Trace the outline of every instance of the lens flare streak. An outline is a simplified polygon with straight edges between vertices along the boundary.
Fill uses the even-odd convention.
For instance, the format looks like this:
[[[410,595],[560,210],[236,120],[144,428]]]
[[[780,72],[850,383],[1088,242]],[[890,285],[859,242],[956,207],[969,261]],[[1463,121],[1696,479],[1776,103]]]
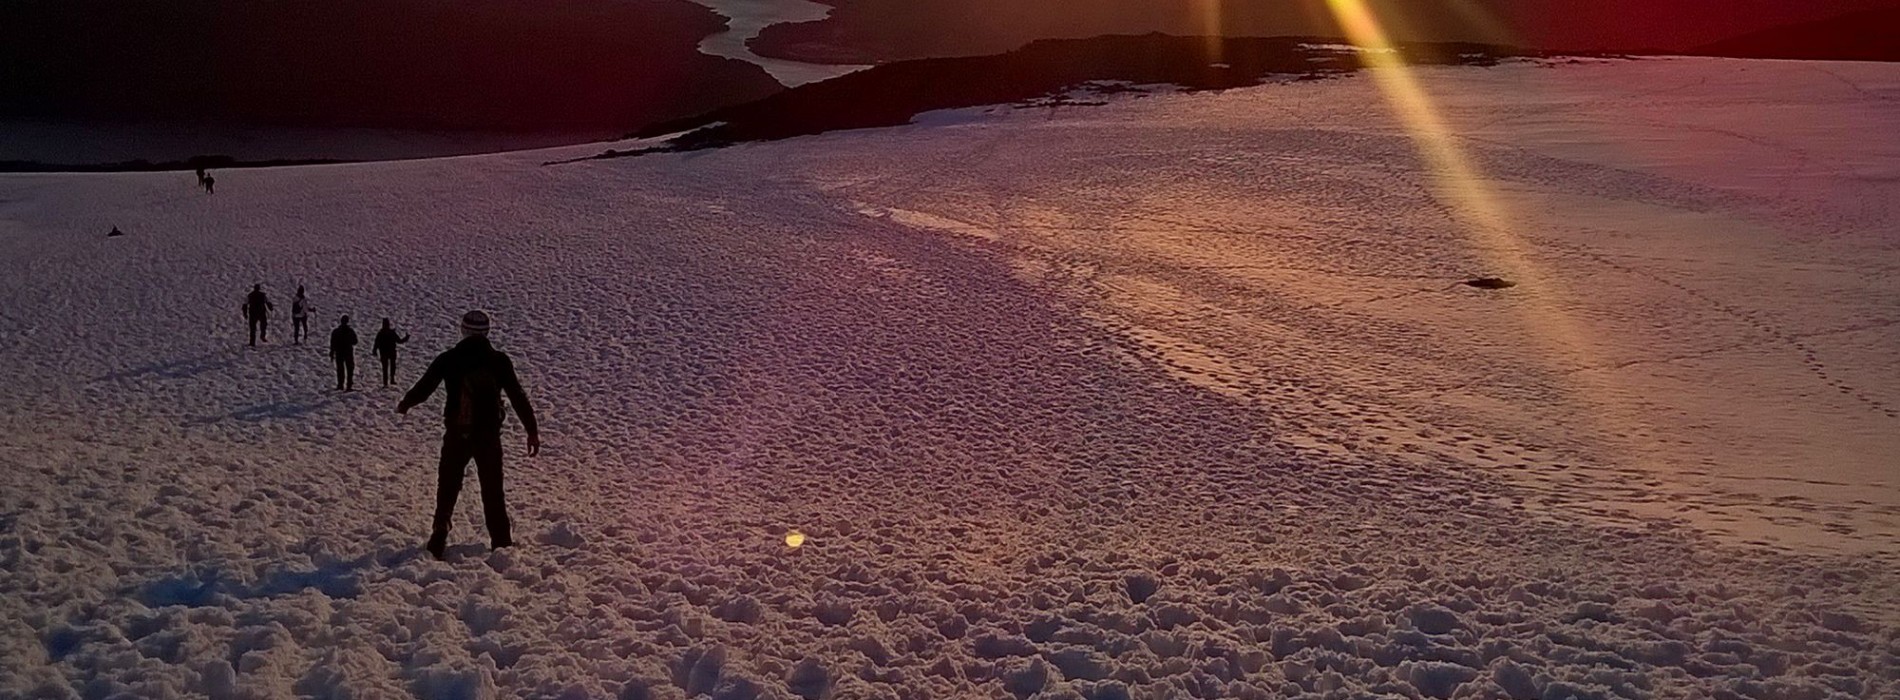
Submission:
[[[1355,48],[1375,84],[1418,149],[1436,191],[1472,239],[1475,250],[1499,272],[1521,284],[1527,292],[1519,309],[1534,341],[1542,345],[1554,371],[1562,372],[1599,365],[1588,334],[1556,303],[1565,297],[1555,278],[1541,272],[1488,183],[1464,153],[1452,129],[1365,0],[1326,0],[1326,5]],[[1608,434],[1628,434],[1639,423],[1608,377],[1580,371],[1572,391],[1602,409],[1595,414],[1598,420],[1618,427]],[[1634,462],[1648,461],[1631,444],[1605,445],[1617,458]]]

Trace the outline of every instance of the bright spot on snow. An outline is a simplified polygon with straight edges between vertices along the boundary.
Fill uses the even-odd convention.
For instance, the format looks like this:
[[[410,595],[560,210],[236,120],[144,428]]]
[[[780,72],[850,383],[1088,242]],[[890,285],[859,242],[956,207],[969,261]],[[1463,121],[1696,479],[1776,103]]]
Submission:
[[[801,546],[805,542],[806,536],[802,533],[793,529],[785,535],[784,541],[787,546],[795,549]]]

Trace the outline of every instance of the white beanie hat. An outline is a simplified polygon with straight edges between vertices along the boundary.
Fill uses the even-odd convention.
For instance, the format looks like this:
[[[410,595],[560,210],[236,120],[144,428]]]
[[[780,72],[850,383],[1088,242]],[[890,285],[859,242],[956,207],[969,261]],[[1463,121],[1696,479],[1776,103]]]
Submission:
[[[468,333],[478,335],[486,335],[490,327],[490,320],[487,314],[480,310],[471,310],[464,315],[461,320],[461,329]]]

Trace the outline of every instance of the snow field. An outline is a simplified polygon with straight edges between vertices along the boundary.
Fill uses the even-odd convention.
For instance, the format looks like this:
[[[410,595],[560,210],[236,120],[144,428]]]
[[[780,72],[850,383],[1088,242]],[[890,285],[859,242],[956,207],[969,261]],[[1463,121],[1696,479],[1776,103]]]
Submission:
[[[1639,149],[1631,158],[1578,136],[1621,123],[1576,105],[1635,84],[1714,85],[1643,98],[1772,111],[1790,100],[1838,118],[1891,119],[1887,67],[1844,67],[1825,101],[1771,92],[1809,68],[1775,63],[1673,61],[1430,73],[1449,107],[1520,119],[1471,132],[1514,145],[1476,151],[1518,210],[1543,217],[1533,248],[1568,290],[1591,295],[1532,299],[1588,320],[1593,349],[1552,359],[1514,313],[1526,297],[1452,287],[1488,269],[1427,193],[1409,146],[1361,80],[1151,97],[1091,109],[1017,110],[936,126],[830,135],[747,148],[540,168],[546,153],[229,173],[214,198],[178,174],[0,177],[0,697],[1173,698],[1874,697],[1896,694],[1890,408],[1891,212],[1878,147],[1829,148],[1810,119],[1761,122],[1835,165],[1755,184],[1755,175],[1698,169],[1697,150]],[[524,457],[518,432],[507,436],[509,490],[521,547],[490,554],[471,479],[456,521],[449,562],[419,551],[432,499],[437,403],[399,419],[396,390],[327,392],[330,376],[321,349],[287,347],[288,318],[273,323],[272,344],[240,348],[242,291],[264,281],[284,315],[296,282],[311,288],[319,338],[342,312],[371,329],[383,315],[411,333],[404,379],[454,339],[453,319],[471,305],[494,318],[543,416],[545,453]],[[1806,392],[1801,412],[1760,409]],[[1649,140],[1705,131],[1653,125]]]

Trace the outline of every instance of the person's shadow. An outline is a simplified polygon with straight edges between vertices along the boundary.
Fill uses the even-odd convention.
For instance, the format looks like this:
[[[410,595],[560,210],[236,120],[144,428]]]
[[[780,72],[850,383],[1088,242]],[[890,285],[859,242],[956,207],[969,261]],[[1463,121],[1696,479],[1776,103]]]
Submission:
[[[184,422],[185,427],[200,427],[231,420],[249,423],[260,423],[268,421],[298,419],[311,415],[336,402],[337,398],[330,396],[320,396],[309,398],[267,402],[241,408],[225,413],[193,418]]]
[[[120,381],[150,376],[162,379],[189,379],[204,373],[228,368],[235,362],[239,352],[234,350],[224,350],[183,359],[154,363],[127,369],[103,375],[92,380],[95,383]]]

